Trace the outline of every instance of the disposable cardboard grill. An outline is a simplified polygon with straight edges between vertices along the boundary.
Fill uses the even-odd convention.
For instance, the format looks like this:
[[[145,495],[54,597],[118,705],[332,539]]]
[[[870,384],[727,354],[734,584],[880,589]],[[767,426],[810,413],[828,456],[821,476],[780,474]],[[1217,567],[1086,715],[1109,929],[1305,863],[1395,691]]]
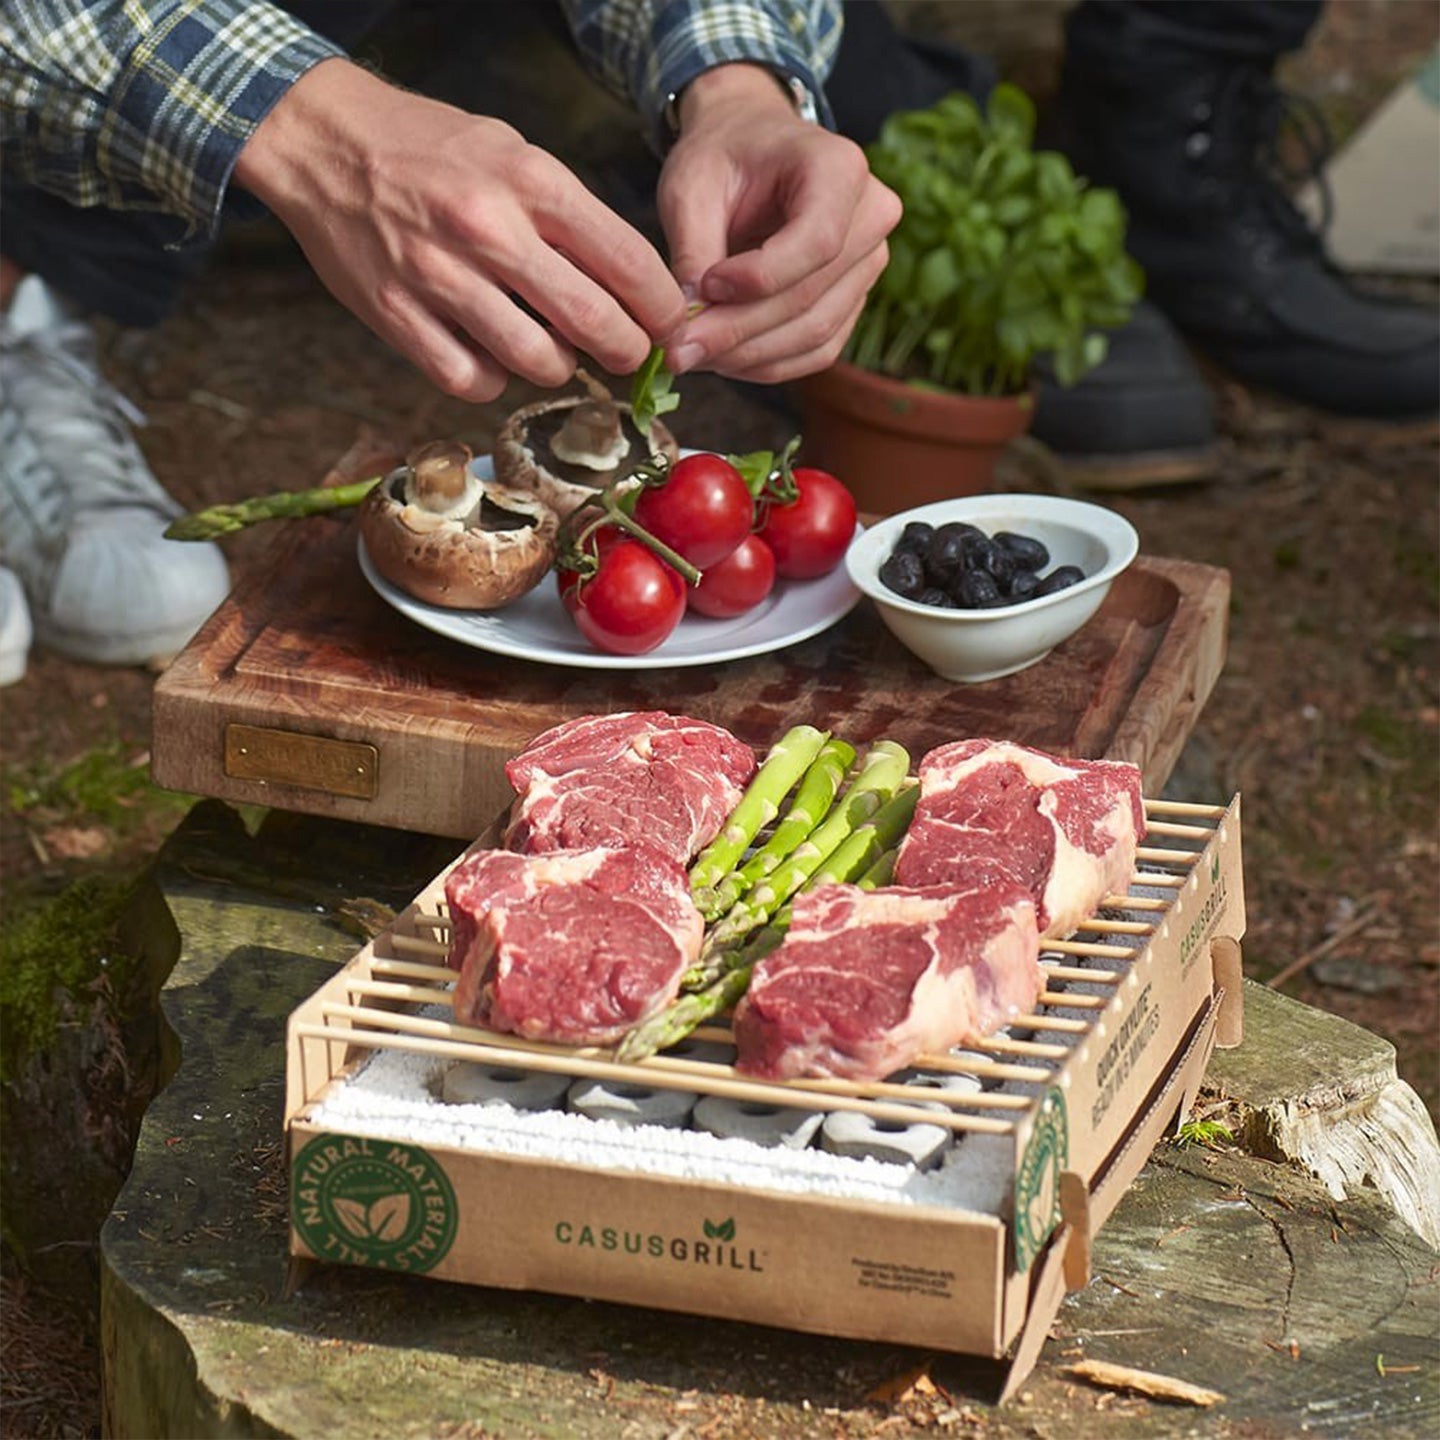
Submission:
[[[754,1082],[722,1064],[659,1055],[638,1065],[616,1063],[605,1050],[547,1046],[457,1024],[434,1009],[452,1004],[442,871],[398,918],[292,1014],[288,1027],[286,1124],[291,1180],[291,1254],[297,1260],[376,1266],[483,1285],[545,1291],[1008,1360],[1005,1395],[1031,1370],[1064,1293],[1087,1283],[1090,1243],[1168,1126],[1188,1113],[1213,1046],[1240,1043],[1240,942],[1245,926],[1238,795],[1227,807],[1147,801],[1147,833],[1128,892],[1111,896],[1073,937],[1045,945],[1046,989],[1034,1011],[979,1048],[916,1060],[916,1068],[1025,1082],[1019,1095],[991,1089],[943,1091],[828,1081]],[[792,1107],[858,1110],[880,1118],[1011,1138],[1014,1174],[997,1213],[849,1200],[490,1152],[476,1146],[422,1145],[414,1135],[336,1132],[313,1118],[324,1100],[381,1049],[731,1097]],[[472,848],[498,844],[498,821]]]

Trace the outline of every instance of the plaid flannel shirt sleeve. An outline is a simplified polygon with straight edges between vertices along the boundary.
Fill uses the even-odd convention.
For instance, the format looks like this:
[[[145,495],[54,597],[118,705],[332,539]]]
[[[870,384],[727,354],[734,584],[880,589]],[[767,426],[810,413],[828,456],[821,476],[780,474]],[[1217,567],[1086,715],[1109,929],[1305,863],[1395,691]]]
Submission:
[[[345,53],[273,5],[242,0],[6,0],[0,11],[0,144],[5,170],[76,205],[165,211],[185,218],[193,232],[214,233],[236,158],[255,128],[291,85],[318,61]]]
[[[815,98],[822,122],[833,128],[833,118],[824,97],[823,83],[834,63],[842,26],[839,0],[561,0],[582,59],[604,85],[636,108],[651,144],[662,154],[673,138],[665,122],[666,100],[704,71],[732,61],[752,62],[800,80]]]

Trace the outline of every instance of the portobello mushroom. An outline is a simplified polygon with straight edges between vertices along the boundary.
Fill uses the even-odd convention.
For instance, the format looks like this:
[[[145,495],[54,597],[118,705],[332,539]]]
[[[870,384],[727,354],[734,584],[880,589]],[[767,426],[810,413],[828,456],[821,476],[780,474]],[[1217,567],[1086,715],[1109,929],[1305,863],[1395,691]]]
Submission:
[[[576,372],[587,393],[538,401],[514,411],[499,432],[492,452],[497,478],[509,486],[532,493],[563,519],[598,491],[659,451],[673,464],[680,454],[674,437],[660,421],[654,421],[648,440],[634,423],[629,403],[616,400],[605,386],[582,370]]]
[[[558,516],[534,495],[473,474],[471,449],[456,441],[435,441],[421,447],[370,491],[360,510],[359,523],[368,554],[376,570],[391,584],[427,603],[454,609],[492,610],[530,591],[546,573],[555,557]]]

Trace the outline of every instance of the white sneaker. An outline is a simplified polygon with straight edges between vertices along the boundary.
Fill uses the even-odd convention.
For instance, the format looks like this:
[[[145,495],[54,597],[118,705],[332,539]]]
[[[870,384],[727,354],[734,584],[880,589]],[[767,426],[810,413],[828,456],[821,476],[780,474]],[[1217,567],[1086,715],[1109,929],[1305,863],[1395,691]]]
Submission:
[[[23,588],[17,576],[8,568],[0,566],[0,687],[11,685],[20,680],[25,674],[32,637],[32,624]]]
[[[29,602],[36,642],[75,659],[99,664],[136,664],[176,653],[229,592],[228,570],[218,546],[164,540],[163,529],[180,510],[156,481],[128,428],[142,417],[98,373],[92,329],[35,275],[22,280],[0,325],[0,559],[18,574]]]

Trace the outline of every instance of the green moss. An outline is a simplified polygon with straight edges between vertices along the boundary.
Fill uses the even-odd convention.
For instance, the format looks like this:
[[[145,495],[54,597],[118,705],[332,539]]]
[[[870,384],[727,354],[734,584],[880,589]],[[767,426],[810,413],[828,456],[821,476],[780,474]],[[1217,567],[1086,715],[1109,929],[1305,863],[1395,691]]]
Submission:
[[[1371,705],[1360,712],[1352,725],[1360,742],[1370,748],[1382,763],[1371,767],[1365,777],[1368,802],[1374,808],[1411,824],[1424,825],[1433,824],[1433,798],[1440,789],[1440,762],[1430,730],[1389,708]]]
[[[118,991],[137,962],[117,942],[117,924],[135,889],[135,880],[90,876],[77,881],[55,897],[16,906],[12,896],[9,912],[0,924],[0,1078],[11,1080],[28,1057],[47,1046],[68,1009],[65,996],[87,1001],[83,992],[104,974]]]
[[[147,815],[159,811],[178,816],[192,804],[194,798],[161,789],[150,782],[147,757],[115,740],[88,752],[55,770],[36,765],[7,767],[5,774],[5,796],[10,809],[20,816],[42,813],[63,818],[82,816],[123,833],[138,827]]]

